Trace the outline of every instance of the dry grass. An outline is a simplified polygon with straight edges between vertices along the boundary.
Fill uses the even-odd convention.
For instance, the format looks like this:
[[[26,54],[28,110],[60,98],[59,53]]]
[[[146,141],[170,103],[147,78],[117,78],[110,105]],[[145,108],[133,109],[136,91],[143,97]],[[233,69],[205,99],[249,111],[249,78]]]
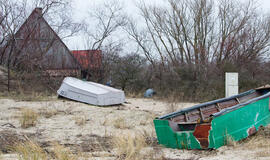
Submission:
[[[108,118],[107,119],[107,114],[105,114],[104,119],[104,120],[99,123],[104,126],[105,126],[109,124],[110,124],[110,122]]]
[[[18,155],[19,160],[47,160],[48,158],[48,157],[46,153],[40,146],[35,143],[29,141],[24,143],[19,144],[14,147],[14,150]]]
[[[166,99],[166,100],[169,105],[167,107],[167,111],[168,113],[177,111],[178,108],[179,98],[173,94]]]
[[[143,155],[141,154],[141,150],[147,145],[143,136],[139,134],[137,134],[134,136],[130,135],[132,134],[128,134],[126,135],[122,135],[113,137],[112,141],[113,145],[116,150],[116,155],[118,159],[125,160],[139,160],[143,159]]]
[[[113,121],[113,126],[118,129],[130,129],[134,126],[127,125],[127,124],[124,118],[122,117],[120,117],[116,119]]]
[[[261,151],[256,152],[256,157],[270,157],[270,153],[269,148],[267,150]]]
[[[177,103],[173,102],[171,103],[169,103],[167,110],[168,113],[175,112],[177,109]]]
[[[77,125],[82,126],[86,124],[86,118],[83,116],[75,116],[74,118],[76,126]]]
[[[50,117],[54,116],[58,114],[58,111],[55,109],[50,109],[46,108],[42,110],[39,112],[40,115],[45,117],[46,118],[52,118]]]
[[[144,113],[140,116],[142,117],[139,122],[139,125],[146,126],[144,125],[149,125],[149,124],[153,125],[153,120],[158,116],[156,114],[152,113],[146,113],[148,114]]]
[[[156,137],[155,132],[153,129],[149,129],[147,130],[143,130],[138,133],[143,137],[145,142],[148,146],[153,146],[151,147],[156,146],[158,145]]]
[[[166,101],[168,103],[175,103],[182,102],[185,98],[184,99],[184,94],[185,93],[181,92],[170,91],[170,93],[166,92],[160,93],[162,92],[158,92],[158,97],[156,99],[163,101]]]
[[[53,146],[53,151],[55,158],[55,159],[60,160],[74,160],[78,159],[76,155],[75,155],[67,148],[66,148],[63,146],[57,143],[53,144],[54,148]]]
[[[144,126],[148,124],[149,123],[148,120],[144,119],[143,118],[140,122],[140,125]]]
[[[10,92],[10,96],[15,99],[17,100],[24,101],[42,101],[51,99],[50,95],[47,90],[37,91],[33,90],[33,88],[28,85],[30,84],[23,84],[23,82],[19,79],[15,81],[16,85],[16,89],[17,88],[15,92]],[[30,88],[31,89],[26,89],[26,86]],[[31,86],[32,84],[30,85]],[[27,90],[29,91],[26,91]]]
[[[18,154],[18,156],[19,160],[46,160],[50,159],[63,160],[75,160],[79,159],[76,157],[81,157],[83,155],[79,155],[75,156],[69,149],[64,147],[65,146],[60,145],[57,143],[52,144],[53,148],[53,150],[52,154],[50,154],[43,149],[37,144],[33,142],[29,141],[28,142],[17,144],[17,145],[13,147],[14,152]]]
[[[239,150],[248,150],[253,153],[251,154],[253,155],[249,155],[255,159],[261,159],[258,157],[263,157],[263,159],[269,159],[270,157],[270,140],[269,142],[270,134],[270,127],[260,129],[255,135],[250,136],[247,138],[238,142],[233,141],[228,140],[228,145],[234,147],[234,149]],[[268,158],[265,158],[266,157]]]
[[[20,119],[20,123],[22,128],[28,128],[36,125],[38,117],[38,114],[34,111],[31,109],[23,109],[21,112]]]
[[[226,135],[226,140],[225,138],[226,142],[225,144],[228,146],[236,147],[235,146],[237,145],[237,141],[234,140],[232,136],[228,135]]]
[[[140,98],[144,97],[144,91],[139,91],[141,92],[126,92],[126,97],[135,98]]]
[[[144,130],[142,131],[137,131],[130,133],[132,132],[118,136],[113,137],[112,140],[112,145],[115,150],[116,155],[117,159],[124,160],[128,160],[155,159],[165,159],[162,151],[158,149],[156,141],[156,139],[154,140],[153,134]]]
[[[41,77],[36,75],[40,74],[37,72],[33,73],[26,73],[18,72],[14,70],[10,70],[10,90],[8,93],[7,82],[7,77],[6,68],[0,66],[0,89],[2,92],[0,93],[0,97],[6,98],[10,98],[11,97],[14,99],[22,101],[35,101],[50,100],[51,96],[55,95],[55,91],[53,87],[48,87],[49,81],[45,79],[40,79]],[[55,82],[55,79],[54,81],[51,82]]]
[[[28,92],[24,91],[20,91],[20,89],[17,90],[19,91],[2,92],[5,94],[1,95],[3,94],[0,95],[2,98],[10,98],[14,99],[18,101],[46,101],[50,100],[55,99],[54,95],[46,91],[42,92],[42,93],[34,91],[30,91]]]
[[[269,151],[270,147],[270,140],[269,142],[270,134],[270,127],[265,127],[267,128],[262,128],[254,135],[248,138],[242,142],[241,142],[245,148],[250,149],[256,149],[261,148],[266,150]]]

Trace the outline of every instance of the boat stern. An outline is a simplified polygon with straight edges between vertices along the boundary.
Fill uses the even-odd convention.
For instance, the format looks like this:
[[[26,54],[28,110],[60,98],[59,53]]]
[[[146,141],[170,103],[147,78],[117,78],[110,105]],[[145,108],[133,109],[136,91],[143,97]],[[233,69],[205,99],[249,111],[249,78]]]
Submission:
[[[157,135],[158,143],[170,148],[187,149],[206,149],[211,148],[210,141],[210,137],[211,123],[199,124],[179,124],[166,120],[158,119],[158,118],[154,120],[155,129]]]

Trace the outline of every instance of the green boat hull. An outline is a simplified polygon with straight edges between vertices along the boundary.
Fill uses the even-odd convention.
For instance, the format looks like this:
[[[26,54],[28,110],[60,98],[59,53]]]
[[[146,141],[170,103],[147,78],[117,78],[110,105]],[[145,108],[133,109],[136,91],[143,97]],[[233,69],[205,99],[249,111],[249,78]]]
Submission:
[[[231,140],[238,141],[244,139],[258,131],[261,126],[267,126],[270,122],[269,96],[264,96],[264,97],[253,101],[247,104],[241,105],[235,108],[230,109],[222,113],[216,114],[213,115],[211,121],[207,123],[200,123],[196,124],[194,129],[182,131],[175,131],[171,126],[169,120],[156,118],[154,122],[158,143],[170,148],[187,149],[216,149],[222,146],[227,144],[229,139]]]

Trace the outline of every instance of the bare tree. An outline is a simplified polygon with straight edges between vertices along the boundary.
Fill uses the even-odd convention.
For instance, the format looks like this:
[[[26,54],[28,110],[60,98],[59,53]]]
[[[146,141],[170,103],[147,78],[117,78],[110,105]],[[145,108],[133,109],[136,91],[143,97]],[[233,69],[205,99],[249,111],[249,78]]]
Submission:
[[[143,3],[138,7],[145,22],[145,28],[141,35],[134,22],[129,24],[128,33],[138,44],[152,64],[153,55],[158,55],[162,63],[166,63],[166,60],[175,67],[185,63],[195,65],[196,70],[203,69],[210,62],[221,63],[227,59],[234,57],[236,50],[240,54],[248,55],[249,54],[243,46],[244,44],[240,42],[243,38],[253,40],[253,45],[258,45],[256,52],[252,52],[253,57],[263,54],[269,43],[269,32],[266,24],[270,21],[267,17],[263,17],[256,13],[253,1],[249,1],[248,3],[242,3],[238,1],[224,0],[218,1],[215,6],[215,2],[211,0],[200,0],[186,1],[182,0],[178,1],[172,0],[168,0],[169,7],[153,6],[148,6]],[[155,49],[154,53],[148,51]],[[255,38],[261,37],[263,38],[255,40]],[[145,43],[142,42],[150,42],[153,44]],[[264,34],[260,33],[261,30]]]
[[[145,30],[139,30],[137,25],[134,19],[131,18],[133,17],[129,17],[128,19],[128,23],[127,24],[124,28],[124,29],[134,42],[138,44],[138,47],[142,49],[142,51],[147,59],[152,65],[154,68],[155,66],[155,61],[158,60],[154,57],[156,57],[151,50],[152,48],[152,42],[150,37],[149,36],[147,31]]]
[[[1,50],[1,63],[3,63],[3,59],[5,59],[5,63],[8,68],[8,74],[11,66],[17,68],[23,67],[25,70],[32,71],[35,69],[42,69],[45,56],[49,49],[53,46],[56,41],[61,41],[59,37],[55,38],[51,38],[54,31],[60,34],[63,38],[68,37],[73,35],[79,31],[81,25],[74,22],[67,16],[69,3],[61,0],[41,0],[39,1],[34,1],[30,4],[34,7],[38,6],[42,8],[35,12],[40,12],[38,16],[34,18],[30,19],[23,23],[28,15],[27,11],[33,9],[28,7],[28,1],[24,1],[20,3],[13,1],[1,1],[1,6],[5,11],[1,25],[2,28],[5,29],[6,36],[1,36],[6,38],[5,40],[1,40],[1,42],[5,42]],[[45,17],[50,24],[55,30],[50,30],[44,29],[39,25],[39,20]],[[9,77],[8,75],[8,91],[9,89]],[[20,27],[22,31],[18,32]],[[66,33],[62,35],[61,32]],[[43,22],[47,23],[46,21]]]
[[[122,27],[126,25],[126,17],[123,13],[124,8],[122,4],[119,0],[110,0],[112,1],[107,1],[97,6],[91,8],[85,22],[85,27],[83,32],[86,43],[86,47],[92,50],[102,50],[101,54],[102,60],[102,70],[96,70],[92,68],[90,62],[86,72],[88,75],[92,75],[92,80],[97,79],[101,79],[100,80],[105,78],[105,71],[109,64],[107,57],[110,55],[114,55],[115,51],[115,48],[119,47],[122,48],[124,42],[121,36],[119,36],[121,33]],[[98,60],[93,53],[88,56],[88,62]],[[94,75],[100,75],[100,77],[94,77]],[[103,72],[103,74],[96,74],[99,72]]]
[[[186,86],[190,86],[195,88],[203,84],[209,84],[209,78],[213,73],[222,79],[223,73],[226,69],[229,63],[239,70],[246,68],[248,64],[260,63],[267,53],[269,49],[269,40],[270,36],[269,27],[269,16],[259,13],[257,9],[256,1],[240,2],[242,1],[224,0],[217,1],[209,0],[167,0],[165,5],[148,5],[142,1],[138,6],[143,24],[138,25],[135,20],[130,20],[126,28],[126,30],[132,40],[136,42],[140,50],[151,64],[158,67],[154,67],[156,71],[156,77],[161,81],[166,79],[166,72],[174,72],[180,80],[184,81],[188,77]],[[188,70],[188,76],[184,73]]]
[[[113,71],[113,77],[114,83],[115,83],[122,87],[120,88],[123,90],[127,89],[128,86],[129,88],[138,84],[135,84],[138,79],[138,78],[142,78],[140,75],[140,74],[143,70],[143,68],[145,64],[145,59],[139,55],[135,53],[131,53],[133,54],[128,54],[122,57],[118,57],[118,58],[115,62],[115,67]]]
[[[126,25],[126,18],[123,14],[123,6],[119,1],[115,0],[113,1],[108,1],[90,11],[89,12],[89,16],[86,23],[86,24],[90,26],[85,28],[85,32],[87,36],[88,46],[92,49],[101,49],[104,45],[107,39],[111,40],[112,36],[119,31],[122,27]]]
[[[0,64],[3,64],[4,52],[8,52],[7,61],[6,63],[8,71],[8,82],[7,86],[8,88],[8,92],[10,89],[10,71],[11,59],[11,55],[14,50],[15,44],[15,34],[19,27],[21,22],[22,22],[26,4],[24,2],[20,4],[21,3],[16,3],[12,1],[0,1],[0,7],[3,12],[1,14],[1,35],[0,54]]]

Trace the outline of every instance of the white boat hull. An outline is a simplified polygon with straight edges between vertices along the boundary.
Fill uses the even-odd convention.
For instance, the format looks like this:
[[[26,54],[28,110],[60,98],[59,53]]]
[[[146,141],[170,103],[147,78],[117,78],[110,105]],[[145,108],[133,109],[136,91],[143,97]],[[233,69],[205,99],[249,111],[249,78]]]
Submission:
[[[57,93],[59,95],[66,98],[90,104],[102,106],[106,106],[120,104],[125,102],[125,96],[124,91],[120,90],[100,84],[92,82],[87,81],[83,81],[72,77],[66,77],[63,81]]]

